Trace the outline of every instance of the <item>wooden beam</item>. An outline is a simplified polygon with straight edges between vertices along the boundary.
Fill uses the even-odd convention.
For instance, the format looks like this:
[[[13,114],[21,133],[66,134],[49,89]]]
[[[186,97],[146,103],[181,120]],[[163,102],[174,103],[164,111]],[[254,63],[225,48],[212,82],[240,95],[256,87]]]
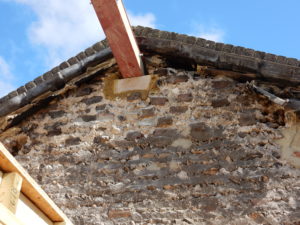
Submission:
[[[0,203],[3,205],[14,214],[16,213],[17,206],[19,199],[22,182],[22,178],[18,173],[14,172],[10,173],[7,173],[3,175],[2,181],[0,187]]]
[[[20,196],[19,201],[15,215],[17,218],[21,220],[24,225],[53,225],[53,221],[52,221],[38,208],[25,196],[21,193]]]
[[[2,204],[0,202],[0,224],[7,225],[24,225],[15,215]]]
[[[29,199],[43,212],[44,212],[49,219],[54,222],[66,222],[67,225],[72,224],[64,214],[55,204],[49,197],[21,166],[2,144],[0,142],[0,169],[4,172],[17,172],[23,179],[21,190],[24,195]]]
[[[108,41],[118,65],[121,73],[124,78],[140,76],[144,74],[143,68],[143,64],[140,56],[140,52],[134,35],[129,22],[122,0],[91,0],[99,20],[106,35]]]

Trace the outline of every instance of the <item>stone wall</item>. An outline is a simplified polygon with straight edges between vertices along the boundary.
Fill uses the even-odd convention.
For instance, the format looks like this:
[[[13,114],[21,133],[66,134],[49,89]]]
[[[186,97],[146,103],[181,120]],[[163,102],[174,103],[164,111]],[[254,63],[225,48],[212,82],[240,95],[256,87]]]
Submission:
[[[110,101],[103,98],[103,84],[100,75],[76,88],[62,94],[43,109],[25,119],[19,124],[0,134],[0,140],[11,150],[18,160],[41,185],[50,196],[76,224],[270,224],[300,224],[300,176],[299,171],[281,159],[280,147],[275,140],[282,138],[281,130],[287,123],[287,114],[284,109],[250,91],[245,83],[240,83],[226,77],[207,77],[194,71],[169,68],[164,58],[157,56],[147,56],[146,60],[151,73],[160,74],[159,89],[152,92],[146,101],[140,100],[138,95],[131,95],[126,100]]]

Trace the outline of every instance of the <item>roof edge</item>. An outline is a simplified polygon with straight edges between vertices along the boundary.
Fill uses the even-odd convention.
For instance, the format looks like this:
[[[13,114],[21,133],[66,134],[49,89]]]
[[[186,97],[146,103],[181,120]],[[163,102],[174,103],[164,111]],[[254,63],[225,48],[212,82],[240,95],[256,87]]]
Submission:
[[[139,45],[144,50],[149,50],[164,54],[177,54],[182,57],[188,58],[193,60],[197,63],[207,63],[212,64],[218,68],[245,72],[243,71],[257,73],[259,77],[268,80],[269,78],[294,82],[300,85],[300,61],[294,58],[289,58],[238,46],[234,46],[229,44],[219,43],[178,33],[163,31],[146,27],[139,26],[133,28],[135,34]],[[4,116],[31,102],[35,98],[44,93],[50,90],[56,90],[81,73],[83,69],[87,67],[91,64],[102,62],[113,56],[106,40],[102,40],[56,67],[0,99],[0,117]]]

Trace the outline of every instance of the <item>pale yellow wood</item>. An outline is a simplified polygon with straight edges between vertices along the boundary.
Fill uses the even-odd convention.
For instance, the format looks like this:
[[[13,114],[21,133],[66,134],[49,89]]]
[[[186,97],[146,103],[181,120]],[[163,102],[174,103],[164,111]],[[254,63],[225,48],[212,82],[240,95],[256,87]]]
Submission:
[[[152,76],[151,75],[147,75],[145,76],[135,77],[131,78],[121,79],[114,80],[114,94],[118,94],[135,91],[148,91],[151,87]]]
[[[59,223],[54,223],[54,225],[67,225],[67,223],[63,222],[57,222]]]
[[[0,171],[0,186],[2,182],[3,173],[4,172]]]
[[[24,225],[13,213],[4,206],[1,203],[0,206],[0,224],[7,225]]]
[[[72,224],[62,211],[61,211],[49,197],[39,186],[30,176],[8,151],[3,145],[4,144],[0,143],[0,169],[4,172],[18,172],[23,178],[22,186],[21,190],[24,195],[29,199],[43,212],[44,212],[49,219],[54,222],[65,222],[69,225],[73,225]]]
[[[19,174],[15,172],[10,172],[12,173],[7,173],[3,175],[2,181],[0,187],[0,203],[3,205],[14,214],[15,214],[17,207],[17,206],[19,199],[22,182],[22,178]]]
[[[25,196],[21,193],[18,204],[16,212],[16,217],[21,220],[24,225],[53,225],[53,222],[39,209]]]

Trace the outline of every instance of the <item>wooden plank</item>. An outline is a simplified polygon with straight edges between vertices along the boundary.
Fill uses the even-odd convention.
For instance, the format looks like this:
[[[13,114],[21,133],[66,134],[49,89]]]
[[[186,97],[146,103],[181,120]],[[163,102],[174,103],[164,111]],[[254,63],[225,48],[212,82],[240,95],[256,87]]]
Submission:
[[[39,186],[30,176],[24,169],[6,149],[1,142],[0,145],[0,169],[5,172],[16,172],[21,175],[23,179],[21,191],[29,199],[43,212],[54,222],[66,222],[68,225],[72,224],[64,214],[55,204],[49,197]]]
[[[22,182],[22,178],[19,174],[15,172],[10,172],[12,173],[7,173],[3,175],[2,181],[0,187],[0,203],[3,205],[14,214],[15,214],[17,207],[17,206],[19,199]]]
[[[21,193],[18,204],[16,212],[16,217],[21,220],[24,225],[53,225],[53,222],[49,220],[49,218],[39,209],[25,196]]]
[[[148,76],[137,77],[124,79],[120,79],[114,80],[114,87],[113,85],[114,90],[114,94],[119,94],[128,92],[141,91],[147,91],[151,88],[151,84],[152,76],[150,75],[146,75]]]
[[[7,225],[24,225],[11,211],[7,209],[4,205],[0,204],[0,224]]]
[[[2,170],[1,172],[0,170],[0,185],[1,185],[3,174]]]
[[[143,68],[143,64],[140,56],[140,52],[124,7],[122,0],[91,0],[99,20],[106,35],[108,41],[118,65],[121,73],[124,78],[140,76],[144,74]]]

